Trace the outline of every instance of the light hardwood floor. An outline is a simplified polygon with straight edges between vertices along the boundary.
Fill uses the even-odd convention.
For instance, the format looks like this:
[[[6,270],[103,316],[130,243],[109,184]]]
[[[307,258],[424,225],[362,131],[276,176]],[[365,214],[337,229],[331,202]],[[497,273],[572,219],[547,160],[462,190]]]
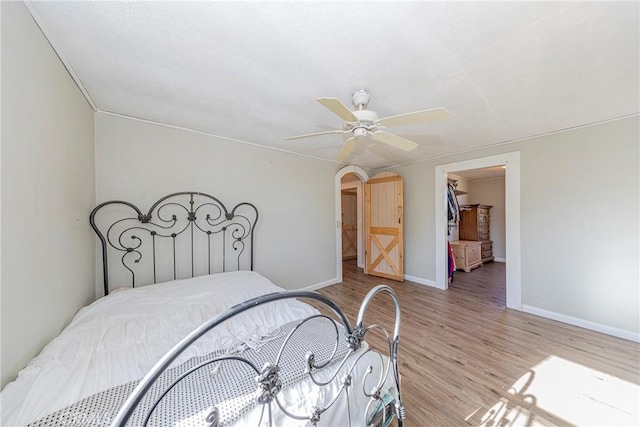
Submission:
[[[354,324],[361,299],[376,284],[389,284],[401,298],[402,324],[399,355],[404,401],[407,413],[406,426],[432,426],[480,425],[495,426],[524,425],[639,425],[638,410],[640,395],[640,344],[505,308],[504,279],[504,263],[488,263],[470,273],[458,272],[449,290],[445,291],[409,282],[401,283],[364,275],[354,262],[344,262],[344,282],[319,290],[340,304]],[[367,320],[386,324],[392,331],[393,309],[391,302],[376,298]]]

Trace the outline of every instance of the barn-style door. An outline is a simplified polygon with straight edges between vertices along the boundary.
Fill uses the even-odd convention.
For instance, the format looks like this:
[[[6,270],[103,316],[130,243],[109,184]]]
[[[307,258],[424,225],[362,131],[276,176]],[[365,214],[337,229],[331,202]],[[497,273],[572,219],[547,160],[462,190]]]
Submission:
[[[404,271],[403,244],[403,194],[402,177],[397,174],[388,172],[383,172],[376,175],[365,184],[365,195],[366,211],[365,215],[366,233],[366,252],[365,273],[371,275],[403,281]]]

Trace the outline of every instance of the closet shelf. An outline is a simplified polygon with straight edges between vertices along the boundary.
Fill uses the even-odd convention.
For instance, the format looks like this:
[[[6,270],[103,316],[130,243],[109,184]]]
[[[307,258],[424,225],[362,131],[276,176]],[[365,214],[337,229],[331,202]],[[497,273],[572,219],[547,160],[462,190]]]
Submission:
[[[457,189],[458,184],[458,180],[453,179],[451,178],[447,178],[447,182],[453,185],[454,189],[454,193],[456,196],[468,194],[468,192],[460,190]]]

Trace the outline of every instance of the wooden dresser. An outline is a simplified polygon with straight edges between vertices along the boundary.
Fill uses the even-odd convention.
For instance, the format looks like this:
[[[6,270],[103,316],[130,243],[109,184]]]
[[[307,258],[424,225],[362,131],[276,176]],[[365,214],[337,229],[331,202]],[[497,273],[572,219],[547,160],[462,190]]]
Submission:
[[[450,242],[455,261],[456,269],[461,269],[466,272],[470,272],[474,268],[482,265],[481,254],[481,242],[477,241],[459,241]]]
[[[494,261],[492,246],[492,242],[490,239],[490,210],[492,206],[477,204],[460,205],[461,214],[460,218],[459,239],[467,241],[477,241],[481,242],[481,256],[482,262]]]

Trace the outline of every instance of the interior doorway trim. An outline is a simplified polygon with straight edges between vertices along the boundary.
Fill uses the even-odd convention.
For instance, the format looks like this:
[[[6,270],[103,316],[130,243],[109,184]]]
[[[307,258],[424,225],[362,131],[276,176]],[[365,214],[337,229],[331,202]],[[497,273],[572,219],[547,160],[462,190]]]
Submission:
[[[342,186],[342,178],[349,173],[355,174],[364,184],[370,179],[368,175],[361,167],[351,165],[343,168],[338,171],[335,176],[335,208],[336,230],[336,281],[341,283],[343,278],[342,261],[342,226],[341,222],[342,216],[342,208],[341,204],[342,200],[341,196]]]
[[[520,186],[520,152],[511,152],[503,154],[436,166],[435,171],[435,201],[436,287],[447,290],[448,282],[446,278],[447,240],[447,223],[446,202],[447,174],[460,171],[498,166],[505,166],[505,211],[506,245],[506,307],[522,311],[521,268]]]

